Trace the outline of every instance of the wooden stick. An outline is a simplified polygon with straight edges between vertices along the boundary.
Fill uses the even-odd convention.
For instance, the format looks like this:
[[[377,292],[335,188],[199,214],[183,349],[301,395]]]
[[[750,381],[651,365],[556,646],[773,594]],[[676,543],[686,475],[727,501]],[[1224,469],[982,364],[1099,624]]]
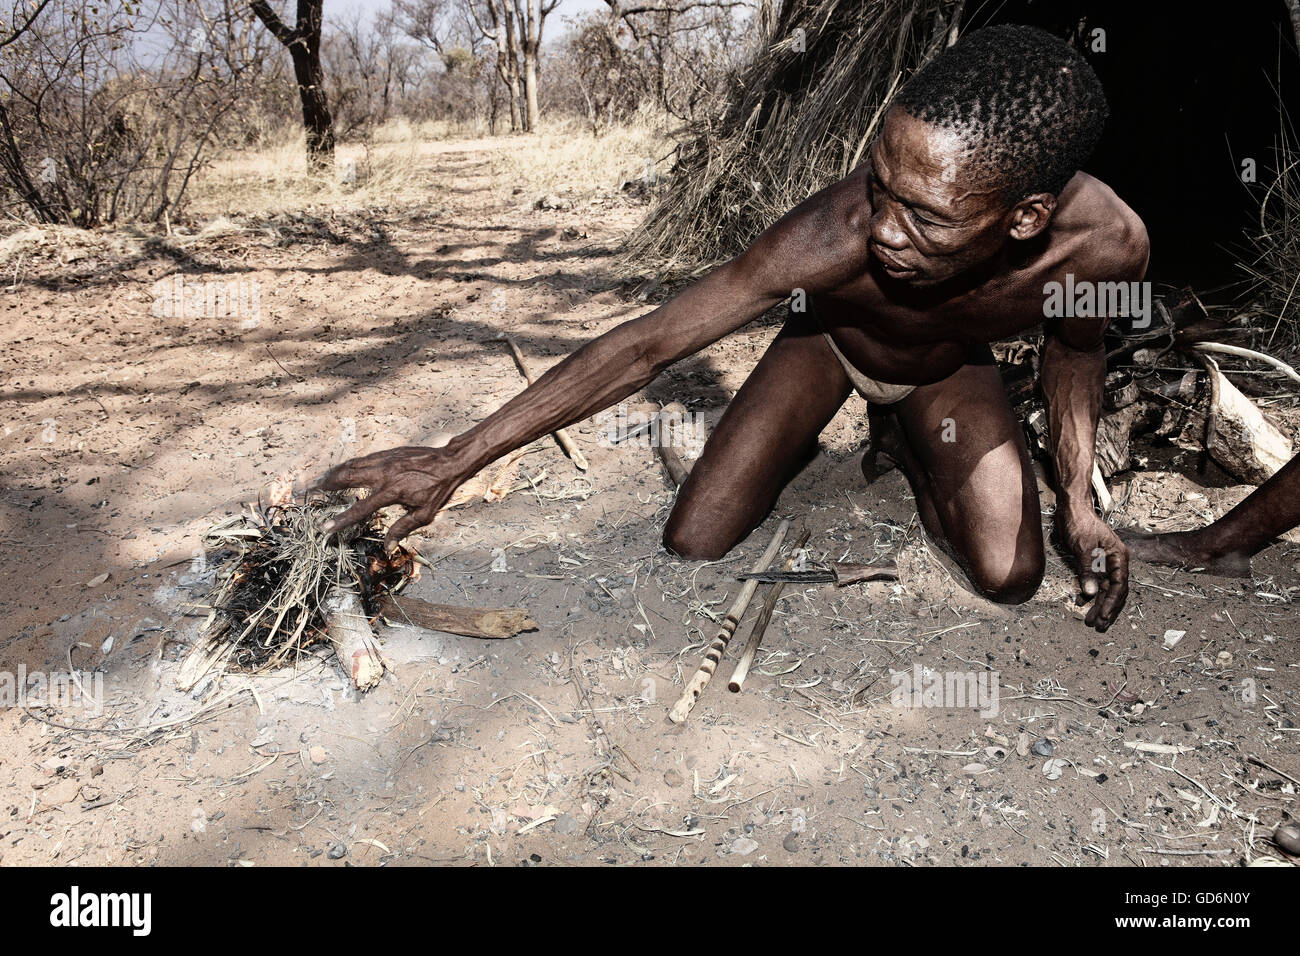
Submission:
[[[683,485],[689,476],[690,470],[676,449],[661,444],[656,446],[656,451],[675,485],[679,487]]]
[[[323,603],[327,637],[334,648],[342,668],[357,689],[363,691],[378,685],[383,675],[385,667],[381,652],[375,639],[357,593],[349,588],[340,586],[332,589]]]
[[[395,623],[410,624],[431,630],[487,639],[502,639],[511,637],[521,632],[539,629],[537,623],[530,618],[526,610],[511,608],[474,608],[432,603],[415,598],[386,595],[379,601],[380,613]]]
[[[1196,342],[1191,347],[1195,350],[1201,352],[1214,352],[1257,361],[1271,366],[1282,373],[1295,382],[1300,383],[1300,374],[1290,365],[1270,355],[1246,348],[1215,342]]]
[[[758,582],[750,580],[744,583],[738,596],[729,609],[720,628],[711,643],[697,671],[685,687],[681,696],[669,713],[669,719],[676,724],[683,722],[710,681],[727,647],[757,588]],[[789,522],[783,519],[767,548],[753,569],[756,572],[767,570],[778,553],[789,527]]]
[[[755,622],[745,647],[728,684],[729,690],[734,693],[740,692],[774,610],[776,604],[785,586],[785,582],[777,582],[770,585],[759,615]],[[791,555],[785,563],[785,570],[792,570],[798,551],[805,545],[809,537],[809,532],[805,530],[794,546]]]
[[[553,433],[557,442],[579,470],[585,471],[589,468],[589,463],[581,451],[568,434],[566,430],[562,428]],[[523,375],[528,385],[532,385],[534,380],[526,364],[523,356],[513,339],[505,333],[501,333],[498,337],[507,344],[520,371]]]
[[[667,434],[664,422],[672,421],[675,416],[680,422],[685,420],[686,408],[679,403],[674,402],[662,408],[656,417],[655,440],[656,451],[674,483],[680,488],[690,475],[690,467],[686,463],[681,444]],[[667,413],[674,413],[667,417]]]
[[[1109,492],[1097,461],[1094,459],[1091,477],[1091,484],[1098,501],[1099,508],[1103,514],[1109,513],[1113,507],[1113,498]]]

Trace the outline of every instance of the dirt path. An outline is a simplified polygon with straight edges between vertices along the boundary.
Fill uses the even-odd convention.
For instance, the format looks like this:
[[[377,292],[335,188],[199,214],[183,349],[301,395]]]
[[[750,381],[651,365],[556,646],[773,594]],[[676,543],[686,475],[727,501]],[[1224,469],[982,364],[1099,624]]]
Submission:
[[[684,727],[664,718],[737,586],[731,576],[761,553],[780,515],[772,517],[730,560],[709,566],[672,560],[657,545],[672,494],[650,449],[604,445],[597,420],[572,429],[592,464],[584,476],[546,440],[522,459],[525,473],[548,469],[539,491],[445,513],[416,543],[435,565],[414,592],[428,600],[528,607],[542,629],[502,643],[390,628],[383,636],[396,675],[358,701],[329,662],[253,681],[233,675],[199,701],[174,690],[176,663],[199,623],[209,573],[196,557],[201,530],[282,478],[309,476],[346,457],[467,427],[519,391],[519,374],[494,336],[508,330],[537,370],[645,307],[611,288],[609,252],[643,209],[611,199],[545,212],[490,177],[489,155],[507,142],[448,143],[428,170],[429,204],[296,217],[201,240],[33,249],[5,296],[0,483],[0,673],[102,670],[103,716],[73,707],[0,710],[0,862],[113,864],[654,863],[1004,863],[1226,865],[1273,854],[1266,830],[1296,807],[1295,783],[1246,760],[1252,755],[1297,778],[1297,549],[1279,545],[1257,558],[1254,582],[1141,570],[1125,618],[1104,637],[1084,628],[1059,554],[1035,601],[1006,612],[966,596],[921,540],[905,484],[896,473],[865,486],[857,462],[866,415],[855,397],[823,435],[823,453],[788,489],[777,510],[810,530],[813,558],[898,556],[902,584],[786,592],[744,694],[715,681]],[[629,406],[680,399],[713,424],[776,330],[760,322],[673,369]],[[1232,505],[1246,489],[1202,489],[1184,475],[1152,471],[1113,488],[1127,519],[1182,521]],[[236,316],[191,318],[162,307],[177,283],[241,282],[258,293]],[[934,672],[998,694],[955,707],[951,695],[900,707],[900,683]],[[1166,649],[1166,631],[1187,633]]]

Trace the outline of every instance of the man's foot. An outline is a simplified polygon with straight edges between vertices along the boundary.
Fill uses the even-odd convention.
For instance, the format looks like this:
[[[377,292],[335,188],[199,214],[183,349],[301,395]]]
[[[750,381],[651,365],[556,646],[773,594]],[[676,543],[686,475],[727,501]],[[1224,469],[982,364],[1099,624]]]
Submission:
[[[1203,534],[1195,531],[1154,534],[1131,528],[1118,532],[1128,548],[1130,557],[1144,562],[1175,566],[1189,570],[1202,571],[1225,576],[1248,577],[1251,573],[1250,555],[1240,551],[1223,551],[1206,545]]]

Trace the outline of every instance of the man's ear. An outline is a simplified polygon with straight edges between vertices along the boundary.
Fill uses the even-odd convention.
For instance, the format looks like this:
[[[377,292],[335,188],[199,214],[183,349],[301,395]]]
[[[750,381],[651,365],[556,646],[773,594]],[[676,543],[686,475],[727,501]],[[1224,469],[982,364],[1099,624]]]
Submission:
[[[1057,204],[1057,197],[1049,193],[1038,193],[1023,199],[1012,210],[1009,234],[1013,239],[1022,240],[1030,239],[1041,233],[1048,226]]]

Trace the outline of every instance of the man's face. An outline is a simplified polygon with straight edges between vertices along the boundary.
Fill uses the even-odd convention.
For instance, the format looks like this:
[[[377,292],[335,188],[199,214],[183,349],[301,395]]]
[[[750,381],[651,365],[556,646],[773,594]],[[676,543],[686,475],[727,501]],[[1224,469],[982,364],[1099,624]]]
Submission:
[[[930,286],[954,277],[995,258],[1009,244],[1014,208],[998,191],[972,174],[964,160],[965,143],[957,136],[894,108],[890,110],[870,153],[873,168],[869,185],[871,205],[871,249],[885,276],[913,286]]]

